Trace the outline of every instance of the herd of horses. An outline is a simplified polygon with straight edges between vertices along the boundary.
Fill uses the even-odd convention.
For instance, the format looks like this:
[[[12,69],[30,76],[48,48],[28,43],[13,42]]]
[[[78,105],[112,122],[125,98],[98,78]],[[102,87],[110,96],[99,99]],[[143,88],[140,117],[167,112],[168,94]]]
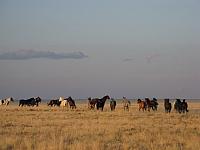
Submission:
[[[103,111],[106,100],[110,99],[110,107],[111,111],[114,111],[116,107],[117,103],[113,98],[111,98],[107,95],[101,98],[93,98],[93,100],[90,96],[88,99],[88,109],[93,110],[95,109]],[[141,109],[143,112],[146,111],[157,111],[159,103],[158,102],[156,98],[153,98],[151,101],[149,98],[145,98],[144,100],[139,99],[137,100],[138,108],[139,112]],[[55,106],[62,107],[68,107],[71,109],[76,109],[76,105],[74,100],[73,100],[71,96],[67,98],[60,97],[59,99],[50,100],[47,104],[48,106],[55,107]],[[173,105],[174,106],[174,110],[179,113],[184,113],[188,112],[188,105],[184,98],[182,101],[180,99],[176,99],[176,100]],[[37,98],[31,98],[24,100],[25,99],[19,100],[19,106],[23,107],[24,106],[39,106],[39,104],[42,101],[40,97],[35,97]],[[170,103],[170,99],[164,99],[164,105],[165,111],[166,113],[170,113],[172,109],[172,104]],[[130,108],[131,103],[129,100],[124,97],[123,96],[122,104],[125,111],[129,111],[129,106]],[[0,100],[0,105],[9,105],[9,103],[14,101],[12,97],[9,98]]]

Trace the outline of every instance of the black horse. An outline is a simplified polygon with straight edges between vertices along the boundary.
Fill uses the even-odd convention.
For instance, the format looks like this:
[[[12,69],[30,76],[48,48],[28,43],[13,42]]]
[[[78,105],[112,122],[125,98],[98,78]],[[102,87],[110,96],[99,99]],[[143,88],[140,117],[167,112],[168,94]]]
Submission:
[[[164,99],[164,103],[165,111],[166,113],[170,113],[171,111],[172,106],[170,102],[169,103],[169,99]]]
[[[175,106],[174,104],[174,109],[177,111],[175,112],[182,113],[188,112],[188,105],[186,101],[185,103],[185,98],[182,103],[180,99],[176,99]]]
[[[188,105],[186,101],[185,103],[185,98],[182,103],[182,111],[183,113],[188,112],[189,112],[188,107]]]
[[[30,106],[36,106],[34,105],[39,106],[37,105],[41,102],[41,98],[39,97],[35,98],[30,98],[26,100],[22,99],[23,100],[19,100],[19,106],[25,106],[23,105]]]
[[[50,102],[46,104],[49,106],[60,106],[61,102],[62,101],[58,101],[60,100],[58,99],[54,100],[50,100]]]
[[[112,98],[111,97],[110,105],[111,111],[114,111],[116,106],[116,101]]]
[[[151,102],[151,106],[153,111],[157,111],[158,105],[159,105],[156,98],[152,98],[154,99],[149,102]]]
[[[76,105],[74,100],[73,100],[71,96],[66,99],[63,100],[67,100],[68,103],[71,109],[76,109]]]
[[[97,100],[96,106],[97,110],[101,109],[103,111],[105,103],[107,99],[111,99],[110,98],[107,94],[106,96],[102,97],[104,98],[98,99]]]

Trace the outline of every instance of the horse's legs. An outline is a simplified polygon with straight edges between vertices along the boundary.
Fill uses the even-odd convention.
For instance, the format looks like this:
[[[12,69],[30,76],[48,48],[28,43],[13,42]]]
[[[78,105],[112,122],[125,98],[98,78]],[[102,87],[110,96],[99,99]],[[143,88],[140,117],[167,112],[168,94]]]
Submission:
[[[142,109],[144,113],[144,109],[146,112],[146,109],[143,107]]]
[[[149,105],[148,108],[149,113],[151,108]]]

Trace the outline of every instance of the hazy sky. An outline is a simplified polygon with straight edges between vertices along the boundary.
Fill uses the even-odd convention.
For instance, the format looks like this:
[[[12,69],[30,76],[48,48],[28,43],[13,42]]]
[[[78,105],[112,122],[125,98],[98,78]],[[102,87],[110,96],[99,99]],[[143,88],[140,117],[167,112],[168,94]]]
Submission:
[[[200,16],[200,0],[101,0],[97,1],[93,0],[0,0],[0,97],[12,96],[17,99],[22,98],[28,98],[34,96],[40,96],[43,98],[56,98],[60,96],[71,96],[74,98],[101,97],[106,94],[116,98],[120,98],[124,96],[131,98],[157,97],[164,98],[200,98]]]

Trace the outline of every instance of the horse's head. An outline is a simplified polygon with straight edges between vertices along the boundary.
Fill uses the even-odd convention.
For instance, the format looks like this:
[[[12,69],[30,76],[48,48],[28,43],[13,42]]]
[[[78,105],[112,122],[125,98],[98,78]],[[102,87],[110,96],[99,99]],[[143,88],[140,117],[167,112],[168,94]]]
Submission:
[[[157,99],[155,98],[153,98],[153,101],[157,101]]]
[[[69,101],[73,101],[72,97],[70,96],[66,99],[65,100]]]
[[[149,103],[150,101],[150,99],[149,98],[145,98],[145,102]]]
[[[103,97],[106,99],[110,99],[111,98],[107,95]]]
[[[36,100],[36,102],[40,103],[41,102],[41,98],[39,97],[38,97],[34,100]]]
[[[139,99],[138,98],[137,103],[140,103],[141,101],[141,99]]]
[[[11,96],[10,98],[10,101],[13,102],[14,102],[14,100]]]

